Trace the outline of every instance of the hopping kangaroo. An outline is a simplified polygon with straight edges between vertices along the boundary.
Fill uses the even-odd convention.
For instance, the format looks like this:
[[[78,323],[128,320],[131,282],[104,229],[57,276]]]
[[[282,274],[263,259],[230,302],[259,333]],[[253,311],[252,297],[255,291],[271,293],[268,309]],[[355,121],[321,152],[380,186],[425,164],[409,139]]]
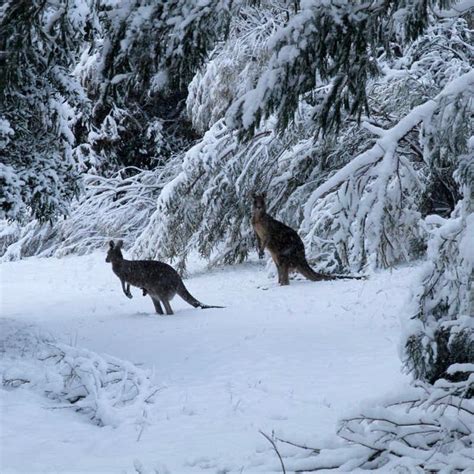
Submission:
[[[364,277],[350,276],[335,276],[318,273],[311,268],[306,259],[304,245],[296,231],[267,214],[265,202],[265,193],[261,194],[253,194],[253,205],[252,224],[256,234],[257,238],[259,257],[263,258],[265,248],[268,249],[277,268],[278,274],[278,281],[280,285],[289,285],[289,272],[296,271],[300,273],[308,279],[314,281],[350,278],[360,279]]]
[[[110,240],[110,247],[107,254],[106,262],[111,262],[113,271],[119,278],[121,282],[123,292],[129,298],[133,298],[130,289],[130,285],[141,288],[144,296],[148,294],[152,299],[155,309],[158,314],[164,314],[161,305],[162,302],[168,315],[174,314],[170,305],[170,300],[177,294],[190,305],[204,309],[211,308],[223,308],[220,306],[211,306],[203,304],[192,296],[186,288],[179,274],[169,265],[163,262],[150,260],[143,260],[133,261],[124,259],[121,250],[123,243],[120,239],[116,244]]]

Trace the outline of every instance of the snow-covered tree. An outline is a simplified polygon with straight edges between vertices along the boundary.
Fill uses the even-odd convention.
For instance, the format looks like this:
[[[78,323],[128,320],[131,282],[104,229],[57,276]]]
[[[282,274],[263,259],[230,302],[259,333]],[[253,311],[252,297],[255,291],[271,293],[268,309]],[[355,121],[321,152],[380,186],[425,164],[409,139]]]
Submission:
[[[330,82],[298,97],[291,121],[282,132],[279,112],[255,124],[248,130],[250,141],[238,141],[230,126],[237,123],[238,110],[245,111],[245,97],[249,97],[249,110],[266,101],[257,93],[272,61],[280,58],[277,39],[294,24],[287,20],[287,9],[277,9],[274,4],[271,9],[248,7],[242,16],[231,23],[229,40],[217,49],[203,70],[196,75],[190,85],[187,106],[193,126],[203,131],[220,120],[219,136],[226,137],[228,146],[223,153],[215,153],[206,143],[204,157],[185,161],[180,176],[188,175],[190,183],[203,172],[204,178],[186,190],[187,199],[181,199],[181,187],[167,187],[166,201],[174,204],[166,210],[161,199],[155,219],[145,231],[136,252],[163,258],[182,257],[195,248],[212,261],[231,261],[245,257],[252,246],[252,238],[247,197],[251,192],[266,189],[272,213],[304,233],[309,254],[320,270],[342,272],[350,269],[357,271],[370,264],[376,267],[386,267],[419,257],[425,250],[427,233],[419,223],[421,218],[431,212],[447,215],[453,210],[459,193],[453,179],[454,168],[427,161],[434,139],[424,118],[439,99],[437,95],[448,82],[470,70],[471,37],[467,20],[456,18],[433,20],[422,35],[409,43],[407,17],[388,9],[387,18],[400,39],[400,46],[393,43],[389,48],[399,52],[391,56],[383,48],[377,59],[378,77],[366,83],[367,104],[371,113],[363,118],[362,127],[347,113],[341,113],[338,132],[318,133],[320,122],[314,114],[330,90]],[[450,141],[463,148],[469,128],[468,110],[464,109],[464,118],[456,121],[456,142],[449,133],[436,138],[444,160],[460,151],[446,145]],[[223,201],[214,192],[222,186],[209,183],[225,183],[235,198]],[[216,215],[220,223],[225,215],[226,226],[221,226],[219,232],[208,232]],[[174,239],[174,232],[157,232],[158,227],[173,229],[179,223],[181,239]],[[218,161],[210,168],[204,166],[209,155]],[[259,140],[266,132],[273,138],[264,144]],[[242,167],[229,167],[228,163],[237,158]],[[334,181],[327,179],[347,164]],[[299,73],[310,75],[316,70],[309,67]],[[284,86],[277,80],[269,93]],[[242,179],[242,172],[257,179]],[[283,68],[274,74],[289,72]]]
[[[178,175],[165,188],[158,201],[157,210],[134,248],[135,254],[168,259],[178,258],[180,268],[184,269],[189,252],[198,249],[202,256],[217,262],[231,263],[247,257],[249,249],[253,248],[253,240],[249,220],[249,192],[265,183],[269,185],[270,171],[282,149],[281,142],[274,137],[272,124],[262,128],[247,144],[239,142],[237,135],[224,124],[223,118],[229,106],[258,73],[266,52],[266,42],[282,19],[267,10],[247,7],[241,10],[241,15],[231,23],[228,41],[215,50],[206,66],[196,74],[189,87],[187,110],[193,126],[201,132],[207,131],[201,141],[185,153]]]
[[[432,383],[441,378],[453,380],[465,379],[471,370],[461,374],[457,371],[453,379],[449,369],[453,364],[474,363],[474,256],[472,243],[474,239],[474,135],[470,153],[459,156],[455,178],[460,185],[462,197],[449,219],[444,219],[437,215],[430,215],[425,220],[431,234],[428,249],[428,260],[414,296],[412,322],[407,330],[404,357],[405,365],[415,378]],[[464,396],[474,397],[474,386]]]
[[[436,17],[446,15],[441,9],[455,3],[448,0],[384,0],[376,2],[349,2],[345,0],[333,0],[328,2],[311,1],[301,2],[301,9],[291,17],[287,24],[274,34],[269,43],[271,54],[256,84],[233,104],[228,113],[228,122],[249,135],[266,117],[277,114],[279,127],[282,131],[291,122],[303,96],[313,103],[315,118],[324,130],[339,125],[346,113],[360,118],[361,114],[370,112],[368,101],[367,86],[370,79],[381,73],[381,59],[400,56],[404,46],[420,36],[428,27],[433,11]],[[468,10],[468,6],[462,6],[460,11]]]
[[[197,249],[204,258],[211,259],[216,263],[228,263],[244,260],[254,244],[249,223],[249,208],[250,196],[241,191],[254,187],[264,179],[262,174],[250,168],[252,161],[249,157],[261,156],[264,161],[269,157],[275,158],[278,144],[272,141],[272,131],[263,131],[255,136],[245,147],[238,147],[238,137],[223,125],[221,121],[217,121],[205,135],[202,141],[190,149],[186,154],[178,175],[164,187],[159,197],[156,210],[134,247],[134,252],[139,255],[170,260],[177,258],[179,270],[184,270],[187,256],[192,251]]]
[[[308,244],[317,251],[318,247],[332,248],[336,259],[357,269],[369,262],[378,267],[387,267],[401,261],[410,261],[424,251],[425,229],[418,225],[420,218],[431,212],[446,215],[453,210],[459,192],[453,178],[453,161],[460,153],[464,153],[469,135],[469,89],[454,100],[457,111],[450,131],[442,130],[443,119],[436,120],[431,115],[438,105],[452,99],[449,87],[440,93],[440,87],[449,83],[470,70],[466,54],[469,50],[470,36],[466,21],[440,21],[410,46],[402,60],[394,63],[392,69],[386,69],[386,75],[370,88],[371,96],[369,103],[374,105],[375,112],[361,125],[378,138],[373,145],[358,156],[315,191],[305,204],[305,220],[303,224]]]
[[[107,177],[90,173],[86,174],[82,179],[84,190],[79,197],[72,202],[67,219],[61,219],[52,225],[34,220],[25,225],[13,223],[0,226],[0,256],[3,261],[15,260],[34,255],[45,257],[54,256],[58,257],[73,253],[81,255],[106,246],[111,238],[123,239],[127,246],[132,245],[141,233],[156,209],[156,201],[162,189],[176,174],[177,170],[169,165],[165,167],[158,167],[152,170],[122,169],[115,174]]]
[[[86,0],[49,2],[21,0],[6,2],[0,8],[0,146],[2,159],[0,166],[0,217],[14,220],[27,219],[31,215],[42,220],[52,219],[59,215],[67,213],[68,203],[78,191],[79,172],[72,151],[76,141],[74,128],[80,125],[80,118],[76,112],[76,106],[87,101],[82,88],[69,72],[77,60],[85,30],[88,17],[83,8],[87,5]]]
[[[106,2],[97,11],[101,30],[91,50],[83,56],[79,69],[94,105],[90,143],[94,151],[121,165],[147,168],[162,164],[171,156],[188,148],[197,137],[184,114],[187,87],[197,69],[204,61],[216,43],[224,37],[233,11],[238,7],[239,3],[228,0],[213,0],[208,2],[181,0],[162,2],[146,0],[139,2]]]

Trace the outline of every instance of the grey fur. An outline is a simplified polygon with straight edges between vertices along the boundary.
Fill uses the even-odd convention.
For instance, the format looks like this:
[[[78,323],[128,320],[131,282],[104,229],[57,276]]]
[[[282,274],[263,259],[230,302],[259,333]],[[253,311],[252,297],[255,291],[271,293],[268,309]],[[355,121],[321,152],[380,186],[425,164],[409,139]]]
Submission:
[[[163,262],[151,260],[141,260],[133,261],[124,259],[121,250],[123,243],[120,239],[116,244],[110,240],[106,261],[112,263],[113,272],[118,276],[121,282],[123,292],[129,298],[133,298],[130,289],[130,285],[141,288],[144,296],[149,295],[153,302],[155,309],[158,314],[164,314],[161,304],[162,303],[167,314],[174,314],[170,305],[171,299],[177,294],[190,305],[204,309],[211,308],[223,308],[220,306],[210,306],[202,303],[192,296],[186,288],[179,274],[169,265]]]

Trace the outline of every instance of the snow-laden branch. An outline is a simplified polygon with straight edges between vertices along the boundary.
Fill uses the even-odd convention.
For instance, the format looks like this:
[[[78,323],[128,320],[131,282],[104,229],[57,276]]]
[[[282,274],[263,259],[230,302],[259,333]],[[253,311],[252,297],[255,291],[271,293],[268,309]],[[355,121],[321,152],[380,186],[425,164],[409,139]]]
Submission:
[[[0,220],[0,261],[11,261],[32,255],[60,257],[71,253],[84,254],[103,247],[112,238],[122,238],[126,246],[131,245],[146,225],[154,211],[156,204],[156,200],[165,184],[169,182],[177,172],[175,160],[169,162],[166,167],[157,167],[153,170],[143,170],[133,167],[124,168],[116,174],[107,178],[95,175],[84,175],[83,180],[85,190],[79,200],[73,204],[69,217],[52,226],[48,223],[43,224],[35,220],[23,227]]]
[[[440,18],[456,18],[466,14],[469,10],[474,8],[474,0],[462,0],[450,6],[452,7],[448,9],[443,9],[441,10],[435,9],[435,14]]]
[[[465,381],[452,383],[445,380],[439,380],[435,385],[419,384],[391,397],[378,406],[372,402],[352,416],[342,420],[338,433],[339,437],[346,442],[341,445],[327,449],[309,448],[293,444],[293,448],[284,459],[287,467],[296,472],[305,472],[321,470],[348,471],[381,469],[385,472],[462,472],[472,467],[474,459],[472,447],[472,438],[474,431],[474,402],[465,395],[472,389],[474,381],[471,364],[465,364],[460,368],[463,372],[472,374]],[[302,450],[307,452],[306,456],[301,455]],[[453,370],[460,369],[453,366]]]
[[[373,165],[383,158],[387,152],[392,153],[397,146],[399,141],[413,129],[416,125],[429,117],[435,110],[442,99],[448,96],[457,95],[470,88],[474,87],[474,70],[472,70],[447,84],[443,90],[434,98],[416,107],[407,115],[391,128],[384,131],[377,129],[377,133],[380,137],[370,149],[360,154],[314,191],[305,205],[304,210],[304,214],[303,229],[307,230],[310,224],[311,213],[317,200],[338,187],[361,169]]]
[[[20,386],[30,388],[59,403],[56,408],[71,409],[86,416],[94,423],[100,426],[117,426],[123,423],[144,423],[158,388],[153,385],[149,373],[129,362],[104,354],[100,355],[94,352],[65,344],[55,343],[40,339],[21,330],[12,337],[10,342],[8,337],[3,343],[9,357],[0,361],[0,383],[6,387],[15,388]],[[26,347],[20,349],[13,344],[23,340]]]
[[[143,232],[136,241],[131,253],[138,257],[166,260],[177,259],[176,269],[184,271],[188,254],[193,250],[197,250],[202,257],[211,260],[211,253],[218,251],[212,257],[212,263],[230,262],[245,258],[252,243],[252,238],[247,199],[252,190],[265,189],[269,180],[267,169],[274,164],[279,142],[274,136],[271,130],[263,130],[242,146],[239,142],[235,133],[227,128],[221,119],[213,125],[200,142],[186,152],[178,173],[164,187],[159,196],[156,209]]]

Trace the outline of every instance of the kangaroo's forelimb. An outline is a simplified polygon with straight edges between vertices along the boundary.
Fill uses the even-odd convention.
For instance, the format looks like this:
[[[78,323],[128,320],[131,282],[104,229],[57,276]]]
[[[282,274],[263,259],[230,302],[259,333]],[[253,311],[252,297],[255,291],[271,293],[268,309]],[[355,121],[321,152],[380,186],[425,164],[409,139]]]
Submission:
[[[262,241],[257,233],[255,233],[257,241],[257,245],[258,255],[259,259],[263,259],[265,254],[264,252],[265,248],[263,241]]]
[[[253,194],[253,202],[252,225],[257,236],[257,240],[259,253],[259,257],[262,258],[264,249],[267,249],[270,253],[278,271],[278,281],[280,285],[289,285],[289,272],[296,271],[312,281],[324,281],[342,279],[366,279],[362,276],[328,275],[314,271],[306,261],[304,243],[296,231],[282,222],[275,219],[266,212],[265,194]]]
[[[122,289],[124,293],[128,298],[132,299],[133,297],[130,290],[130,284],[125,281],[126,280],[121,279],[121,281]]]

